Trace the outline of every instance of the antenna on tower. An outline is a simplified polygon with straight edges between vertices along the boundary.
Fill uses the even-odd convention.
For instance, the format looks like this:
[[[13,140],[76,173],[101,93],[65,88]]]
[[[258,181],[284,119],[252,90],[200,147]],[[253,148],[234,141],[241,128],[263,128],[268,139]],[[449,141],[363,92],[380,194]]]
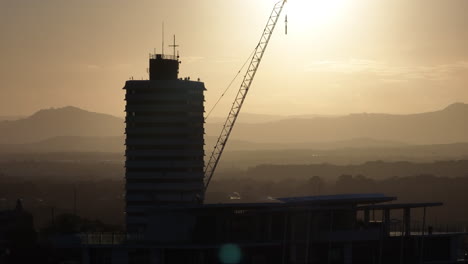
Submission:
[[[175,59],[176,57],[176,47],[179,47],[179,45],[176,45],[176,37],[174,34],[173,39],[173,45],[169,45],[169,47],[173,47],[173,53]]]
[[[162,22],[162,55],[164,55],[164,22]]]

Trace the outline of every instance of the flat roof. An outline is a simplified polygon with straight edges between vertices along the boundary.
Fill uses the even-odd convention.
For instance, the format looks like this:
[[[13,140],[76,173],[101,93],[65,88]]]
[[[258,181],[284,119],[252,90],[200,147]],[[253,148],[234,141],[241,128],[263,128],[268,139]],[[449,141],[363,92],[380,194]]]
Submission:
[[[372,194],[347,194],[331,195],[313,196],[295,197],[273,198],[269,199],[267,202],[249,203],[223,203],[203,204],[171,205],[164,205],[155,207],[161,209],[177,210],[182,209],[221,209],[226,208],[242,210],[243,209],[266,209],[271,208],[284,209],[289,207],[304,206],[313,207],[318,210],[325,208],[332,208],[327,206],[334,206],[334,207],[342,205],[344,206],[382,203],[396,200],[396,197],[387,196],[383,194],[374,193]]]
[[[391,203],[387,204],[369,205],[359,206],[358,209],[397,209],[414,208],[433,207],[437,206],[441,206],[444,204],[440,202],[426,202],[424,203]]]
[[[348,194],[328,195],[316,196],[294,197],[276,198],[276,200],[289,204],[335,204],[339,203],[350,204],[370,204],[386,202],[392,201],[396,200],[396,197],[390,197],[383,194],[377,193],[371,193],[369,194]]]

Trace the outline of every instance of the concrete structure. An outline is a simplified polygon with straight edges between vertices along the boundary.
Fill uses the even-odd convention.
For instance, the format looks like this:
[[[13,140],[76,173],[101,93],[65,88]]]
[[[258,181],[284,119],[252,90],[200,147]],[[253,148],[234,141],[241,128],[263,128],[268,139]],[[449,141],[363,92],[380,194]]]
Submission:
[[[127,232],[145,232],[149,218],[147,212],[153,208],[162,205],[187,204],[198,204],[203,200],[204,136],[204,83],[196,81],[190,81],[189,78],[178,79],[178,72],[179,64],[178,57],[158,54],[150,56],[149,80],[128,80],[125,85],[126,95],[126,209]]]
[[[419,203],[403,204],[395,203],[395,197],[390,197],[380,194],[353,194],[287,198],[280,198],[264,203],[213,204],[157,207],[152,213],[154,217],[150,224],[151,233],[140,236],[132,234],[80,234],[73,244],[66,245],[62,239],[55,247],[76,249],[82,252],[81,258],[74,259],[81,263],[97,264],[110,263],[168,264],[179,263],[205,264],[209,263],[296,264],[320,264],[324,263],[349,264],[355,263],[362,264],[429,263],[465,263],[463,246],[465,233],[450,233],[431,228],[433,222],[425,214],[417,216],[422,210],[430,214],[432,206],[440,206],[440,203]],[[409,212],[403,216],[401,211]],[[417,223],[426,223],[422,227]]]

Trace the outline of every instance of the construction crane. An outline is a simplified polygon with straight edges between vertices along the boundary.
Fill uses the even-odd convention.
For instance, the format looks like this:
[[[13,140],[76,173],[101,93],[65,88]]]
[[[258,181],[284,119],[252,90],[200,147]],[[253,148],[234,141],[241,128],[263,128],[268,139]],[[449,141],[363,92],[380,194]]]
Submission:
[[[261,37],[253,53],[250,63],[231,108],[218,139],[216,144],[207,164],[206,164],[204,173],[205,181],[205,192],[212,178],[233,128],[245,99],[253,81],[264,54],[284,6],[288,0],[283,0],[276,3],[272,11]]]

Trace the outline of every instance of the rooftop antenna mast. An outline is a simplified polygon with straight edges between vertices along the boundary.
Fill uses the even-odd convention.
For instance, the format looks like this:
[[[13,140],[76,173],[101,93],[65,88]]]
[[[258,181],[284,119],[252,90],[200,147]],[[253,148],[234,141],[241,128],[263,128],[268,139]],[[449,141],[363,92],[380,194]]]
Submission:
[[[164,55],[164,21],[162,24],[162,55]]]
[[[175,59],[176,57],[176,48],[180,46],[178,45],[176,45],[176,37],[174,34],[173,39],[173,45],[169,45],[169,47],[173,47],[173,53]]]

